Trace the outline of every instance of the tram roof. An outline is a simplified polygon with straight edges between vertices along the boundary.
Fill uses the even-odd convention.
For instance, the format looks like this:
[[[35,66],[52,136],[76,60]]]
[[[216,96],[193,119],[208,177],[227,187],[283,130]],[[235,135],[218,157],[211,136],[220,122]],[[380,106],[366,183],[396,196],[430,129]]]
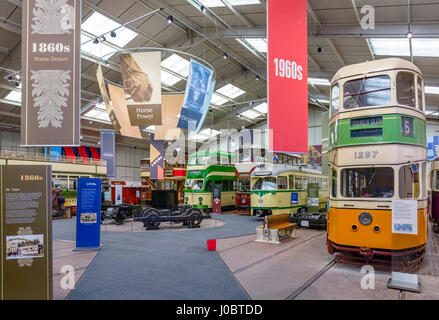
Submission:
[[[398,69],[406,69],[414,71],[420,74],[422,74],[421,70],[417,66],[411,62],[403,59],[397,58],[384,58],[386,59],[381,59],[359,63],[346,66],[339,69],[332,79],[331,83],[343,78],[350,77],[357,75],[361,76],[365,74],[369,74],[374,72],[378,72],[387,70]]]
[[[261,168],[260,166],[257,166],[251,175],[254,176],[276,176],[286,172],[298,172],[312,174],[320,175],[323,173],[319,171],[306,166],[295,166],[280,164],[265,164],[265,168]]]

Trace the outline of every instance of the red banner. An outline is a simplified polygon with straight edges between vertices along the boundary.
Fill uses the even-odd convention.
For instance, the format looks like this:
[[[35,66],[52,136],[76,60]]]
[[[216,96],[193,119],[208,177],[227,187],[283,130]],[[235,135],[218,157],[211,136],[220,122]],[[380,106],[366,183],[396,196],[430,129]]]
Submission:
[[[267,0],[268,55],[268,100],[269,104],[268,119],[268,127],[270,131],[269,149],[274,152],[301,153],[308,154],[308,95],[307,72],[307,15],[306,0]]]

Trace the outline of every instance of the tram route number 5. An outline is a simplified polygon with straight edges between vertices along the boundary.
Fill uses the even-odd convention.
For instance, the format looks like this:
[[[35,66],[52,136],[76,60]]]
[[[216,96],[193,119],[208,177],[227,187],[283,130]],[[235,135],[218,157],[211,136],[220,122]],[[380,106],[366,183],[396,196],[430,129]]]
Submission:
[[[364,159],[368,159],[372,158],[373,160],[377,156],[379,152],[377,151],[367,151],[365,152],[354,152],[354,159],[359,160]]]
[[[303,79],[302,70],[302,66],[297,64],[295,61],[286,60],[282,59],[275,58],[274,60],[275,68],[275,73],[276,77],[280,77],[284,78],[301,80]]]

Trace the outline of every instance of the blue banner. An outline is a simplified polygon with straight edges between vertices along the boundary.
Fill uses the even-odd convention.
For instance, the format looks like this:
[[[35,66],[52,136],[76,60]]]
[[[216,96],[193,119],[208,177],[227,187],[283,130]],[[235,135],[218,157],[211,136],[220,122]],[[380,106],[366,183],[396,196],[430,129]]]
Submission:
[[[62,147],[50,147],[49,160],[50,161],[59,161],[61,159],[62,153]]]
[[[91,250],[100,248],[100,225],[101,219],[100,215],[101,205],[101,178],[78,178],[77,195],[76,243],[76,250]]]
[[[204,118],[209,106],[213,91],[212,81],[214,71],[191,59],[189,71],[189,75],[187,80],[186,91],[180,116],[177,127],[184,129],[194,128],[198,128],[200,123]],[[189,125],[190,121],[194,124]]]
[[[101,129],[100,134],[101,156],[102,159],[106,161],[107,167],[107,177],[116,177],[116,159],[115,138],[115,134],[114,130]]]

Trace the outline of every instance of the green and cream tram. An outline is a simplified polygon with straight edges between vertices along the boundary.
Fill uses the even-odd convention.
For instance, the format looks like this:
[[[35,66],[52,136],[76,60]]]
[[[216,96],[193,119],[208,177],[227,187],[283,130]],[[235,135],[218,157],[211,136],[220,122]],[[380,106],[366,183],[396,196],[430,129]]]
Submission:
[[[328,197],[328,181],[327,177],[322,175],[320,171],[310,168],[305,165],[293,166],[289,165],[264,163],[258,165],[253,171],[251,177],[251,211],[252,215],[260,216],[281,214],[284,213],[293,214],[306,211],[308,197],[307,188],[309,183],[319,183],[319,209],[324,211]]]
[[[213,189],[215,185],[220,185],[221,189],[221,205],[224,210],[229,210],[234,208],[235,204],[235,183],[236,179],[235,168],[232,164],[234,162],[233,157],[230,153],[220,152],[201,151],[190,155],[186,173],[186,177],[184,193],[184,203],[193,207],[202,209],[203,211],[210,212],[213,207]]]
[[[397,262],[405,269],[420,266],[427,241],[427,206],[426,129],[422,72],[414,64],[402,59],[391,58],[366,62],[344,67],[337,72],[331,83],[331,104],[329,140],[330,188],[330,208],[327,220],[328,239],[327,244],[329,253],[338,253],[360,263],[376,261],[380,263]],[[402,202],[413,207],[412,211],[404,213],[405,208],[398,209]],[[405,203],[399,200],[412,200]]]

